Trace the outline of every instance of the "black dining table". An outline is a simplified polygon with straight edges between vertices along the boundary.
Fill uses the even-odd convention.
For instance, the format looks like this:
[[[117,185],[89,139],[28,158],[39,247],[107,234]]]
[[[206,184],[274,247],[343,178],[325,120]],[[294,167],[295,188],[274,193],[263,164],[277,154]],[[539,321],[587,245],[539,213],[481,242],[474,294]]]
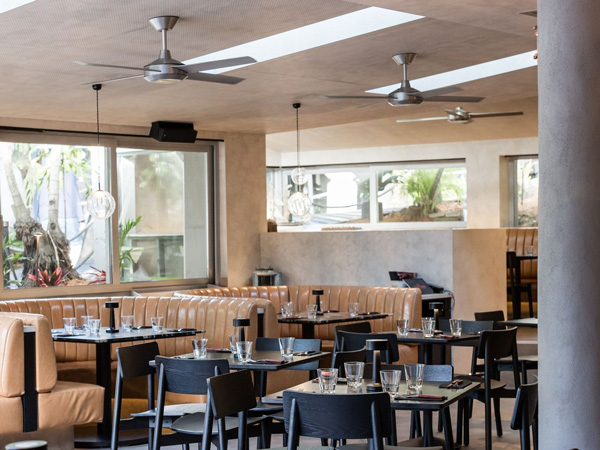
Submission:
[[[433,364],[433,345],[454,346],[463,346],[472,347],[477,345],[479,341],[479,334],[470,334],[464,333],[459,337],[443,334],[436,334],[431,337],[424,337],[422,331],[412,331],[405,337],[404,337],[397,333],[397,337],[398,343],[407,344],[417,344],[422,347],[423,352],[422,353],[423,357],[421,362],[425,364]]]
[[[471,383],[460,389],[451,389],[439,387],[445,383],[435,382],[424,382],[421,394],[431,396],[446,397],[435,401],[416,398],[405,400],[391,400],[391,406],[392,410],[423,411],[423,446],[433,446],[433,437],[432,414],[436,411],[441,412],[444,425],[445,448],[454,449],[454,440],[449,406],[468,396],[472,391],[479,389],[479,383]],[[361,387],[357,389],[350,388],[343,382],[338,381],[334,394],[362,394],[367,393],[366,387],[372,380],[363,380]],[[296,391],[320,393],[318,381],[312,380],[287,389]],[[276,404],[283,404],[283,390],[261,398],[263,403]],[[398,395],[403,395],[403,383]]]
[[[74,335],[65,334],[64,329],[52,329],[52,336],[54,341],[84,344],[94,344],[96,348],[96,384],[105,388],[103,402],[104,408],[102,421],[97,424],[97,435],[76,434],[75,441],[76,447],[94,448],[110,446],[112,423],[111,394],[112,390],[111,371],[111,345],[117,343],[161,339],[190,336],[205,332],[193,329],[164,329],[159,332],[155,332],[149,326],[126,332],[120,329],[115,333],[108,333],[106,328],[102,328],[99,335],[91,335],[80,329],[76,329]]]
[[[392,315],[388,313],[371,312],[359,314],[355,316],[350,316],[349,312],[327,311],[321,315],[317,315],[316,319],[309,319],[306,313],[296,314],[290,317],[284,318],[278,313],[278,322],[281,323],[298,324],[302,326],[302,339],[314,339],[315,334],[314,331],[315,326],[322,325],[360,321],[379,319],[383,319]]]
[[[538,328],[538,320],[537,316],[532,318],[513,319],[502,321],[497,322],[499,325],[512,327],[516,326],[519,327]]]

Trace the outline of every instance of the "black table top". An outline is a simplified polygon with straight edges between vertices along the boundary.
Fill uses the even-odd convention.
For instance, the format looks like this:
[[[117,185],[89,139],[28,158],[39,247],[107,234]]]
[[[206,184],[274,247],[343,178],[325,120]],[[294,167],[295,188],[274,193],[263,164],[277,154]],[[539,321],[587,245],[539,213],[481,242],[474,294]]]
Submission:
[[[322,315],[318,315],[315,319],[308,319],[307,314],[306,313],[296,314],[288,318],[284,318],[278,313],[278,323],[304,324],[313,324],[317,325],[322,324],[328,324],[368,320],[377,319],[381,319],[389,316],[392,314],[374,312],[364,313],[352,318],[348,312],[332,312],[326,312]]]
[[[103,327],[99,335],[93,336],[80,329],[75,329],[75,334],[71,335],[65,334],[63,329],[53,329],[52,334],[53,340],[61,342],[92,343],[91,344],[126,342],[140,340],[160,339],[176,337],[192,336],[205,331],[190,329],[165,329],[161,332],[156,332],[149,328],[135,329],[130,332],[125,332],[121,330],[117,333],[108,333],[105,331],[109,328]]]
[[[432,337],[424,337],[422,332],[409,332],[407,337],[403,337],[397,334],[397,339],[399,343],[431,344],[452,345],[472,345],[479,340],[479,334],[468,334],[464,333],[459,337],[454,337],[449,335],[437,334]]]
[[[512,327],[512,326],[523,327],[538,328],[538,318],[523,318],[521,319],[515,319],[503,321],[499,321],[498,324],[500,325]]]
[[[398,410],[440,410],[463,398],[473,391],[479,388],[479,383],[473,383],[461,389],[450,389],[440,388],[440,382],[424,382],[422,390],[422,394],[428,395],[445,396],[447,399],[436,401],[415,399],[405,400],[391,400],[391,408]],[[359,394],[367,393],[366,387],[370,380],[363,380],[362,386],[358,389],[349,389],[345,383],[338,383],[334,394]],[[309,381],[287,389],[298,391],[319,393],[320,391],[318,382]],[[268,395],[262,398],[262,403],[283,404],[283,391]],[[399,392],[399,396],[405,393],[403,387],[406,385],[402,384]]]

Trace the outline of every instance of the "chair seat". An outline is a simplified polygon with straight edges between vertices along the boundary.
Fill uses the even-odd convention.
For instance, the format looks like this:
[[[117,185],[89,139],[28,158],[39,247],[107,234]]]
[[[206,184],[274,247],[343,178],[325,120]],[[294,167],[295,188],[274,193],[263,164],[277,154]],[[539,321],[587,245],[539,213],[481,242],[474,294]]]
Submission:
[[[251,409],[249,412],[251,415],[255,415],[258,413],[267,415],[279,413],[283,413],[283,406],[279,404],[270,404],[259,401],[256,407]]]
[[[396,446],[384,445],[384,450],[412,450],[416,449],[429,450],[443,450],[443,446],[436,446],[426,447],[420,446],[420,438],[408,441],[401,443],[404,445]],[[339,445],[338,450],[369,450],[369,444],[367,443],[362,444],[351,444],[340,446]]]
[[[297,450],[334,450],[334,447],[328,446],[299,446],[298,445]],[[269,450],[288,450],[288,447],[282,447],[276,448],[270,447]],[[367,449],[368,450],[368,446]]]
[[[164,417],[180,417],[186,415],[198,413],[204,413],[206,410],[206,403],[191,403],[187,404],[166,405],[164,408]],[[149,418],[153,417],[157,414],[155,409],[151,409],[142,412],[136,413],[131,414],[132,417]]]
[[[204,413],[195,413],[186,415],[176,420],[170,427],[172,430],[186,434],[201,435],[203,434],[205,415]],[[239,419],[236,417],[225,417],[225,431],[237,430],[239,424]],[[264,419],[260,417],[256,417],[254,418],[248,418],[247,423],[250,425],[257,423]],[[214,435],[218,434],[218,425],[216,420],[213,424],[212,433]]]
[[[455,378],[466,380],[474,382],[480,383],[479,391],[484,389],[484,378],[480,376],[472,375],[455,375]],[[494,390],[501,389],[505,387],[507,383],[492,379],[490,385],[491,383],[491,389]]]

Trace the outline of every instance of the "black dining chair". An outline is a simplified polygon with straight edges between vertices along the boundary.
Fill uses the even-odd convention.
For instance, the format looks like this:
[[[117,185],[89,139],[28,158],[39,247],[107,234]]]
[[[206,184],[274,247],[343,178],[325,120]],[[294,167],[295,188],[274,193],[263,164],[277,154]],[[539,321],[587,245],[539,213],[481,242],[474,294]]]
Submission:
[[[341,339],[338,333],[342,331],[348,332],[363,333],[371,333],[372,330],[370,322],[352,322],[350,323],[342,324],[334,326],[334,352],[342,350],[341,345]]]
[[[507,251],[507,266],[509,281],[507,288],[508,292],[511,296],[511,300],[514,306],[519,301],[519,309],[520,311],[521,295],[524,291],[527,295],[529,310],[529,316],[532,317],[534,316],[533,304],[532,285],[531,283],[525,283],[521,281],[518,273],[520,273],[519,261],[515,251]],[[513,316],[516,320],[522,316],[517,317],[516,308],[513,308]]]
[[[339,349],[342,351],[346,351],[359,350],[366,347],[366,341],[372,339],[379,339],[388,340],[386,350],[381,352],[381,361],[385,363],[392,363],[399,360],[399,354],[398,350],[397,337],[395,333],[360,333],[344,331],[339,331],[338,334],[340,341],[340,345]],[[367,352],[367,361],[371,362],[372,356],[372,352]]]
[[[345,377],[345,368],[344,363],[349,362],[366,362],[366,356],[367,352],[365,347],[357,350],[342,351],[338,351],[333,354],[331,366],[333,368],[338,368],[338,377]]]
[[[113,424],[111,436],[111,450],[117,450],[120,431],[136,429],[148,429],[149,437],[147,442],[152,443],[156,412],[155,407],[155,368],[150,366],[150,362],[159,354],[159,348],[157,342],[150,342],[137,345],[120,347],[116,348],[117,362],[117,367],[113,413]],[[142,376],[147,376],[147,396],[148,402],[146,411],[132,414],[130,418],[120,419],[122,408],[124,382]],[[203,402],[195,404],[169,405],[165,410],[163,421],[163,426],[168,427],[174,420],[186,414],[204,411],[206,406]],[[179,435],[172,434],[165,437],[165,443],[169,445],[181,443],[188,449],[187,439]]]
[[[533,444],[534,450],[538,450],[538,382],[530,384],[522,384],[517,390],[516,399],[511,422],[511,429],[520,431],[521,450],[530,450],[531,446],[530,428],[531,426],[533,437]]]

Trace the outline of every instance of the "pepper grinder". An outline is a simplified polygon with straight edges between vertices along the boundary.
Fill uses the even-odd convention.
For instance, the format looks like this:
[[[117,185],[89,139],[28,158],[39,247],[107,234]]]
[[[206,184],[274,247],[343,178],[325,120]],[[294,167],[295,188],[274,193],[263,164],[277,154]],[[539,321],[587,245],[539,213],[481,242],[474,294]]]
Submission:
[[[372,362],[373,368],[372,379],[372,383],[367,385],[367,392],[381,392],[383,389],[381,383],[380,373],[381,361],[381,351],[387,349],[388,341],[385,339],[370,339],[366,341],[366,345],[367,351],[373,351]]]
[[[239,327],[238,336],[238,340],[241,341],[245,341],[245,332],[244,327],[249,326],[250,324],[250,319],[246,318],[235,318],[233,321],[233,326],[235,327]]]
[[[119,303],[117,302],[106,302],[103,307],[110,309],[109,314],[109,328],[105,331],[108,333],[118,333],[119,329],[115,327],[115,322],[114,309],[119,307]]]
[[[316,296],[317,314],[318,315],[323,315],[323,310],[322,312],[321,305],[320,296],[324,294],[324,293],[323,289],[313,289],[312,292],[312,294]]]

